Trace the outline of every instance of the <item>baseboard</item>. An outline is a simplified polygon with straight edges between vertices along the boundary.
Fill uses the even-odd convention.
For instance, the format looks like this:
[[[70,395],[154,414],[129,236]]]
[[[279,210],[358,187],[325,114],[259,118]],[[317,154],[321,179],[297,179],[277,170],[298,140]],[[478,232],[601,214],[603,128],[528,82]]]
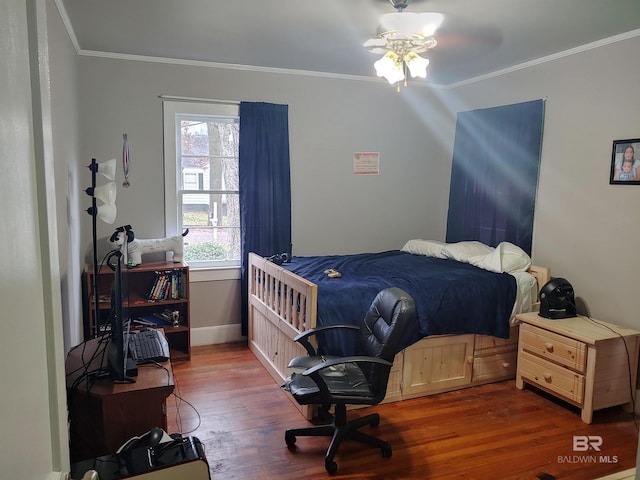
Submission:
[[[247,341],[247,337],[241,334],[241,324],[230,324],[232,325],[227,325],[193,328],[191,330],[191,346],[198,346],[245,341]]]

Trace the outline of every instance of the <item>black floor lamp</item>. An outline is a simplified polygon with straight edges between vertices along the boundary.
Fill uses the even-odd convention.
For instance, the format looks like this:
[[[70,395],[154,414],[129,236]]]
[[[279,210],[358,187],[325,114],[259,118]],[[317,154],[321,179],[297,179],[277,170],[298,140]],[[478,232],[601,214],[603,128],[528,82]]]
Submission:
[[[93,336],[99,335],[99,310],[98,277],[97,240],[97,217],[109,224],[113,224],[116,217],[116,211],[115,201],[117,192],[115,182],[116,159],[112,159],[99,165],[94,158],[88,167],[91,171],[91,186],[85,190],[88,195],[92,197],[92,205],[87,211],[92,217],[93,266],[93,280],[92,285],[94,301],[94,329]],[[98,172],[111,182],[101,186],[96,186],[96,180]],[[98,199],[103,203],[98,205]]]

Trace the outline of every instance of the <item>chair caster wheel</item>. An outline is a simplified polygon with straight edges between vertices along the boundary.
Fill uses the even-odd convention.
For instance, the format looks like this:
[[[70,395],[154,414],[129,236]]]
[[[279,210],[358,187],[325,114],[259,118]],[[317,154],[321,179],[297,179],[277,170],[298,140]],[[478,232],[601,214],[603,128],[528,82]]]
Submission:
[[[327,460],[325,462],[325,468],[329,474],[335,474],[337,471],[338,467],[335,461]]]
[[[382,448],[382,457],[385,458],[390,458],[392,455],[392,448],[389,446]]]
[[[296,436],[290,433],[291,432],[286,432],[285,435],[285,441],[288,447],[293,447],[296,443]]]

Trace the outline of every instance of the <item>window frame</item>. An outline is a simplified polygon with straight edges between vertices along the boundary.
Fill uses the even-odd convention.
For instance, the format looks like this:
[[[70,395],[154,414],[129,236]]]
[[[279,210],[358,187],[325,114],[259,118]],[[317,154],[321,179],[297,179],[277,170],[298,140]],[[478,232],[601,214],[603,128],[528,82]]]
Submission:
[[[164,154],[164,196],[165,236],[178,235],[180,226],[179,183],[181,166],[177,157],[180,133],[176,128],[176,119],[178,115],[239,117],[239,103],[211,102],[195,102],[175,100],[163,100],[162,104],[163,112]],[[241,259],[236,260],[195,262],[189,266],[195,269],[213,269],[228,268],[235,269],[240,267]]]

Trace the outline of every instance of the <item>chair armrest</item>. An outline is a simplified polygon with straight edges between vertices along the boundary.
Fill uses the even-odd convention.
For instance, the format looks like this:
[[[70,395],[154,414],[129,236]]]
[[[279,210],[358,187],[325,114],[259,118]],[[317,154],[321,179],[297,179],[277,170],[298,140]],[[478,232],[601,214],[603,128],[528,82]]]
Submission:
[[[328,325],[330,326],[325,326],[313,328],[307,330],[297,335],[294,339],[294,341],[300,343],[305,349],[310,356],[316,356],[318,355],[315,349],[310,342],[310,337],[318,333],[329,330],[344,329],[358,330],[361,328],[356,326],[350,325]]]
[[[392,367],[393,363],[377,357],[361,356],[350,356],[348,357],[343,357],[327,360],[304,371],[302,375],[310,376],[319,371],[337,365],[349,363],[375,363]]]

